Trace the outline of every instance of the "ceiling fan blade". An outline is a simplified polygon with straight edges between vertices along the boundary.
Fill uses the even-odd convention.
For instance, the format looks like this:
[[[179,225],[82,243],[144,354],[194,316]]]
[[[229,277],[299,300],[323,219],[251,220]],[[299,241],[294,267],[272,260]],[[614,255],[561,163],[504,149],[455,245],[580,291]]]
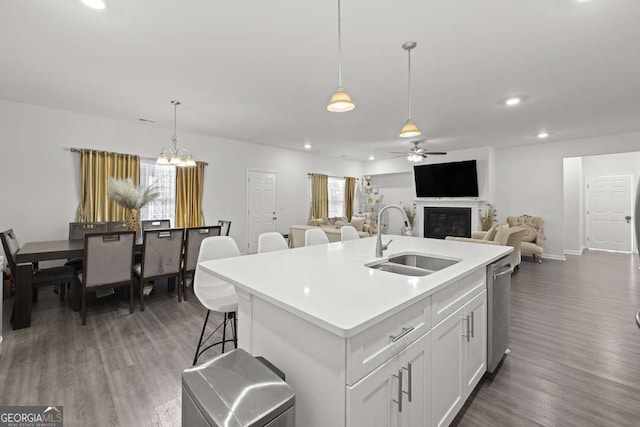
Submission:
[[[398,158],[407,156],[406,154],[402,154],[400,155],[391,157],[394,158]]]
[[[435,152],[427,151],[423,154],[428,155],[445,155],[448,153],[444,152]]]
[[[401,154],[406,155],[406,152],[388,152],[391,154]]]

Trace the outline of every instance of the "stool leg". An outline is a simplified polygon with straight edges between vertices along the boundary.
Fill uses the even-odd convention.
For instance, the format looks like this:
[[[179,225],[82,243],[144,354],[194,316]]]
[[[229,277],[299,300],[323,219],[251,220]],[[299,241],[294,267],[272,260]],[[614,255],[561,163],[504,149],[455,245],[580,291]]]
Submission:
[[[211,310],[207,310],[207,312],[200,337],[199,340],[194,358],[193,365],[194,367],[196,364],[198,359],[198,355],[201,345],[202,341],[205,331],[209,316]]]
[[[222,354],[224,354],[225,348],[226,335],[227,319],[227,313],[224,313],[223,333],[222,340]]]
[[[236,349],[238,348],[237,337],[237,312],[233,313],[233,325],[232,323],[234,341],[234,345]]]

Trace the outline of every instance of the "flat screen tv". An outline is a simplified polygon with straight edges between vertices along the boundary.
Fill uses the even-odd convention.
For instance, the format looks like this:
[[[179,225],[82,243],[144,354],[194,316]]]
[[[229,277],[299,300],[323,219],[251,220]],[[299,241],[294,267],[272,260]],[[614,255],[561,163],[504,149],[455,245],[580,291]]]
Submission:
[[[478,191],[477,168],[475,160],[466,161],[423,165],[414,166],[414,176],[416,192],[416,197],[478,197]]]

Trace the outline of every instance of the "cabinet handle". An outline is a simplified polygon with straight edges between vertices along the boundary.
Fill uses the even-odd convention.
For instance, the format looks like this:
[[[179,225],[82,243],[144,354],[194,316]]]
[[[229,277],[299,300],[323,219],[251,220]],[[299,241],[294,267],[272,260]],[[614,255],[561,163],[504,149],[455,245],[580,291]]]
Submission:
[[[471,327],[470,334],[473,339],[474,336],[475,328],[474,315],[474,311],[472,311],[471,314]]]
[[[465,337],[467,342],[470,342],[470,315],[467,315],[461,319],[466,322],[466,335],[464,334],[461,335],[464,337]]]
[[[402,413],[402,396],[403,392],[402,388],[403,380],[402,370],[398,370],[398,375],[393,374],[395,375],[392,376],[398,379],[398,400],[393,399],[393,402],[397,403],[398,407],[398,412]]]
[[[412,364],[408,362],[407,367],[408,368],[403,367],[402,369],[407,370],[408,374],[408,391],[403,393],[408,394],[408,402],[412,402]]]
[[[402,331],[398,336],[390,335],[390,337],[393,343],[397,341],[415,329],[414,328],[413,326],[408,328],[404,327],[403,326]]]

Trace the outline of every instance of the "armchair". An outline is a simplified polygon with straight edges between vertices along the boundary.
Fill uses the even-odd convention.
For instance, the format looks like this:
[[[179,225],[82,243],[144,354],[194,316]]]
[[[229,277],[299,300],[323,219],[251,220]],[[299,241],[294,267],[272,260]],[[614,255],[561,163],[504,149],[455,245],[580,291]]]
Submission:
[[[521,240],[526,229],[519,227],[508,227],[505,225],[501,227],[496,227],[487,232],[472,232],[472,238],[448,236],[447,235],[446,240],[460,241],[464,242],[510,246],[514,248],[514,249],[510,256],[510,264],[517,269],[521,261]]]
[[[544,220],[540,217],[533,217],[528,215],[516,216],[507,217],[507,222],[510,227],[519,227],[524,228],[525,231],[522,238],[521,249],[523,256],[532,256],[534,260],[540,263],[542,262],[543,246],[546,237],[543,233],[542,225]]]

